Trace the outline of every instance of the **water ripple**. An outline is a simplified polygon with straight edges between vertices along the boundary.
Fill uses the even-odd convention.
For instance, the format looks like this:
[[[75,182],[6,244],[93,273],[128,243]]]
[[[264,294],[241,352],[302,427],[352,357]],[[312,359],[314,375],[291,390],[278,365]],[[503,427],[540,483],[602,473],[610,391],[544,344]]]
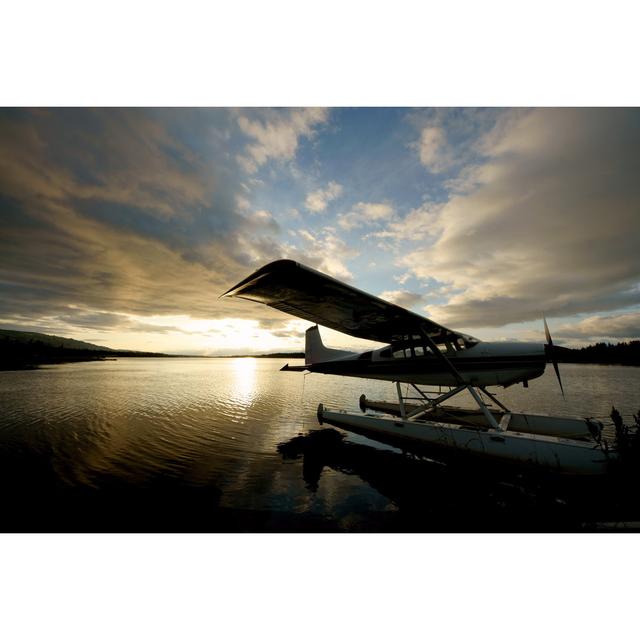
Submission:
[[[277,445],[318,426],[314,414],[319,401],[334,408],[358,409],[358,397],[363,392],[373,399],[394,400],[394,388],[390,383],[316,375],[305,377],[279,372],[283,362],[271,360],[124,359],[98,363],[77,363],[31,371],[0,373],[0,448],[7,474],[20,474],[30,482],[40,473],[66,486],[98,488],[115,483],[129,487],[160,483],[169,486],[217,487],[220,503],[234,508],[310,510],[325,514],[358,500],[364,509],[380,503],[381,497],[360,480],[331,472],[323,475],[322,493],[311,499],[299,471],[278,456]],[[628,421],[640,406],[637,396],[640,368],[561,365],[568,400],[563,402],[552,371],[531,382],[529,391],[516,386],[499,393],[499,398],[515,409],[563,415],[595,416],[606,420],[613,403]],[[35,473],[24,461],[38,465]],[[470,405],[462,396],[459,404]]]

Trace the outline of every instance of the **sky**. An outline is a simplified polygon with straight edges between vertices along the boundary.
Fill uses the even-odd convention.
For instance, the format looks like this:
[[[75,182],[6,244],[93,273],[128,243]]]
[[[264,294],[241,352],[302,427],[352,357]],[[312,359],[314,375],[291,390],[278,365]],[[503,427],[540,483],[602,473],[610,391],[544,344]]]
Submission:
[[[307,323],[253,302],[218,297],[264,263],[289,257],[479,339],[544,341],[542,317],[545,313],[555,342],[569,346],[640,338],[640,109],[357,108],[71,109],[20,109],[0,108],[0,328],[51,333],[116,348],[208,355],[302,350]],[[360,348],[368,344],[323,328],[324,341],[335,347]]]

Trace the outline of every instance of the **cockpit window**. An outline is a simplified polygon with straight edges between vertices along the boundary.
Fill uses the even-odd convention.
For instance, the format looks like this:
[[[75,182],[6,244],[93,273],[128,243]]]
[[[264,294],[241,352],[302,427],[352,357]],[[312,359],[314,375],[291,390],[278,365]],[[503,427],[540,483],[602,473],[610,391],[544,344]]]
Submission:
[[[405,334],[403,335],[398,335],[388,348],[380,352],[380,356],[384,358],[403,358],[401,359],[427,357],[432,355],[431,350],[425,341],[423,336],[415,334],[411,335]],[[461,337],[456,337],[451,333],[451,340],[446,342],[440,342],[436,345],[440,351],[444,353],[450,353],[474,347],[479,342],[474,338],[463,334]]]
[[[381,356],[386,357],[391,356],[395,358],[410,358],[423,357],[428,355],[428,348],[422,337],[418,335],[410,335],[406,334],[400,336],[392,342],[390,349],[381,352]]]

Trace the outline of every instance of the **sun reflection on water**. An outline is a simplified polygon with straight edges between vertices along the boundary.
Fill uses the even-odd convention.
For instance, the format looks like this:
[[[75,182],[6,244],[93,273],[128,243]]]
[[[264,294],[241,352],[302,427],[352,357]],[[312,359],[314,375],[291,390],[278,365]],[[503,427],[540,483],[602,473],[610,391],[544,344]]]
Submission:
[[[256,358],[238,358],[233,360],[233,370],[234,376],[233,383],[234,387],[233,391],[234,399],[240,404],[245,407],[249,406],[253,401],[256,390]]]

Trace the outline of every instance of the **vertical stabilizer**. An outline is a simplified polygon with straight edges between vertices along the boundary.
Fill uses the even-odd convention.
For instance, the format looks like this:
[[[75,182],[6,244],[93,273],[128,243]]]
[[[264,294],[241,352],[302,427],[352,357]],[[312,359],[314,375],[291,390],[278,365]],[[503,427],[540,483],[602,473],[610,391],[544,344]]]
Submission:
[[[310,328],[306,331],[305,342],[305,364],[314,364],[320,362],[326,362],[355,354],[353,352],[328,348],[323,345],[318,326],[317,325]]]

